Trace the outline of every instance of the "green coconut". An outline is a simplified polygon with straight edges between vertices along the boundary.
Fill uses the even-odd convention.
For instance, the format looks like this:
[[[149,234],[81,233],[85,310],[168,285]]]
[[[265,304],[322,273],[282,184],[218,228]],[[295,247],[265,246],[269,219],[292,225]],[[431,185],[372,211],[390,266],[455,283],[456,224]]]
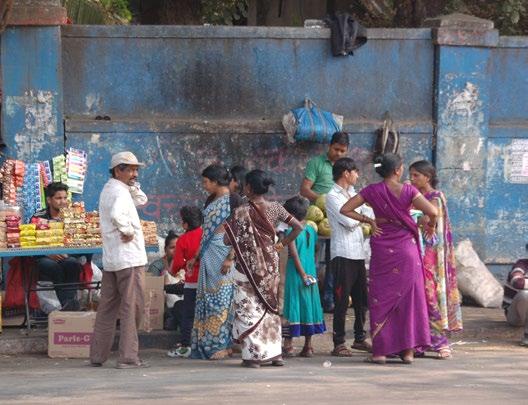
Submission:
[[[309,206],[307,211],[306,220],[311,221],[318,223],[324,218],[324,214],[322,210],[316,206],[314,205],[310,205],[312,206]]]
[[[314,221],[308,220],[306,222],[307,227],[308,226],[310,226],[314,228],[315,232],[318,232],[318,226]]]
[[[326,217],[326,194],[322,194],[316,199],[315,204],[325,215]]]
[[[324,236],[330,236],[331,234],[331,229],[330,227],[328,218],[324,218],[321,222],[318,223],[318,231],[319,235]]]

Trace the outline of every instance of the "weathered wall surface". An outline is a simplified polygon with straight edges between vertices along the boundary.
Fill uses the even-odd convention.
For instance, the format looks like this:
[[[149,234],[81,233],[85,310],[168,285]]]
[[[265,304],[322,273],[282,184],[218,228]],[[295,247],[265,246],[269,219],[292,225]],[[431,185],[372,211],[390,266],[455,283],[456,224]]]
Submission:
[[[528,207],[528,177],[519,178],[513,173],[519,170],[519,148],[528,153],[528,115],[526,107],[528,103],[528,82],[526,78],[526,70],[528,66],[528,38],[501,38],[497,48],[491,50],[490,82],[489,133],[487,145],[486,200],[485,214],[486,222],[486,254],[488,261],[495,263],[508,263],[511,257],[526,257],[528,248],[528,221],[526,215]],[[528,170],[528,154],[525,154],[525,170]]]
[[[345,116],[345,127],[352,135],[352,156],[359,160],[364,173],[364,182],[376,180],[369,160],[374,141],[373,132],[381,123],[382,114],[388,110],[402,126],[404,155],[409,161],[418,157],[431,157],[433,52],[429,30],[373,30],[369,43],[350,58],[333,58],[329,48],[329,30],[285,28],[169,27],[73,27],[63,28],[63,58],[67,144],[89,150],[91,159],[90,181],[86,190],[86,201],[92,205],[96,203],[97,194],[107,177],[106,165],[112,153],[125,148],[132,150],[148,163],[142,182],[152,201],[143,211],[145,217],[156,220],[166,229],[177,220],[177,208],[188,203],[197,204],[203,201],[200,173],[207,164],[215,161],[271,171],[277,182],[275,198],[284,199],[297,193],[306,161],[313,155],[324,151],[327,147],[310,144],[288,145],[280,123],[282,115],[309,97],[322,107]],[[93,121],[96,115],[109,115],[113,121]]]

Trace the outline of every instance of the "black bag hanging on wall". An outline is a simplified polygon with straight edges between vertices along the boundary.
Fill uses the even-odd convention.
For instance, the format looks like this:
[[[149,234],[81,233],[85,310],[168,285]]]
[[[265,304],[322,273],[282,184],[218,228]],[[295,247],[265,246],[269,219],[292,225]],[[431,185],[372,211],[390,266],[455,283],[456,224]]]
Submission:
[[[325,22],[331,27],[331,42],[332,52],[334,56],[342,56],[353,55],[353,51],[364,45],[367,41],[366,29],[356,21],[347,13],[337,13],[325,19]]]
[[[389,113],[387,112],[384,116],[384,120],[383,127],[376,131],[376,140],[374,152],[374,159],[386,153],[392,153],[397,154],[399,150],[400,143],[399,134]]]

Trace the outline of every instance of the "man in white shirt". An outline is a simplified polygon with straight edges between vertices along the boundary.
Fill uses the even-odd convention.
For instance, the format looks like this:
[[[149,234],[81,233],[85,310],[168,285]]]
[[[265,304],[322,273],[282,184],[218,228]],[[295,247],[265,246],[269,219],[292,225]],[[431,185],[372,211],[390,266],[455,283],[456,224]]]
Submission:
[[[345,346],[345,321],[350,295],[353,302],[355,316],[354,329],[354,341],[352,348],[359,350],[370,351],[371,347],[370,343],[366,340],[365,321],[367,306],[367,287],[365,261],[364,237],[360,222],[340,214],[341,207],[356,194],[354,187],[357,181],[359,172],[354,161],[349,158],[341,158],[334,163],[333,170],[334,185],[326,197],[326,209],[331,229],[331,257],[330,268],[335,278],[335,305],[333,321],[333,338],[334,348],[332,355],[340,357],[349,357],[354,354]],[[363,215],[373,217],[373,211],[365,205],[359,209]]]
[[[110,168],[112,177],[105,185],[101,193],[99,203],[100,218],[103,246],[103,273],[101,294],[90,351],[91,366],[101,366],[108,359],[114,339],[117,317],[120,321],[119,356],[116,367],[122,369],[127,368],[148,367],[147,363],[140,360],[138,356],[138,337],[137,330],[144,311],[144,275],[147,258],[141,225],[136,206],[147,204],[147,197],[141,190],[137,182],[139,166],[143,166],[132,152],[119,152],[112,157]]]

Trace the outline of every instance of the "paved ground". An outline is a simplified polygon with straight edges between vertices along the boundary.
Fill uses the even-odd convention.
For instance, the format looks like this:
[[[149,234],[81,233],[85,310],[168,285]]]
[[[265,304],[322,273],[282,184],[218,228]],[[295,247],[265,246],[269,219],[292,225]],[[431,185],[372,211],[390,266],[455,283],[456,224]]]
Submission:
[[[143,351],[143,357],[152,363],[153,368],[137,370],[115,370],[113,360],[102,368],[90,368],[84,360],[62,359],[50,359],[43,355],[21,356],[1,356],[0,383],[0,403],[30,404],[75,402],[80,404],[109,403],[162,403],[173,402],[224,404],[232,403],[253,404],[344,403],[398,403],[405,402],[428,403],[497,403],[501,401],[512,403],[528,403],[528,349],[518,346],[520,330],[507,327],[503,319],[501,311],[465,308],[466,333],[454,339],[455,359],[442,361],[430,358],[418,359],[409,367],[398,361],[382,366],[363,363],[365,355],[359,352],[354,358],[344,359],[329,356],[330,333],[314,341],[318,353],[313,359],[292,358],[284,368],[268,367],[249,369],[240,367],[240,358],[219,362],[168,359],[162,350]]]

